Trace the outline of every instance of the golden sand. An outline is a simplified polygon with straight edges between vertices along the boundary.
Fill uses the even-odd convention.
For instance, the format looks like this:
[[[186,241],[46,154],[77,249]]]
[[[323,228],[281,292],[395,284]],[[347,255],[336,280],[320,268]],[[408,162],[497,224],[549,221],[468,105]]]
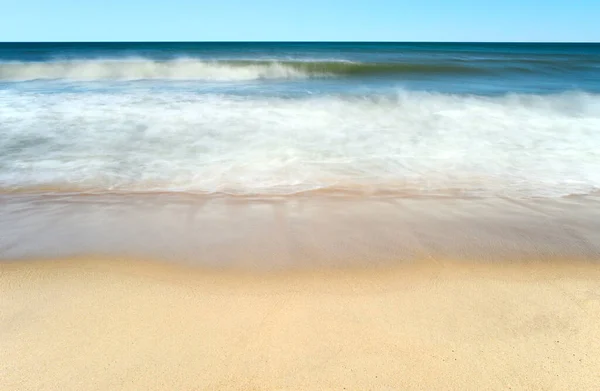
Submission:
[[[600,390],[600,266],[591,263],[455,264],[445,262],[371,270],[260,273],[218,272],[138,261],[81,259],[57,261],[0,263],[0,390],[419,390]]]

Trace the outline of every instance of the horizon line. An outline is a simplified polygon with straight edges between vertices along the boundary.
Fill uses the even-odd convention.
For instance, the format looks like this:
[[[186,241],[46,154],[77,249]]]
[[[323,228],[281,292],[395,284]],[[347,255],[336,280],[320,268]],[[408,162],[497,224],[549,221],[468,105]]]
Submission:
[[[0,44],[13,43],[410,43],[438,44],[442,43],[455,44],[552,44],[600,44],[600,41],[490,41],[440,41],[418,40],[397,41],[391,40],[208,40],[204,41],[200,40],[125,40],[121,41],[101,40],[49,41],[0,41]]]

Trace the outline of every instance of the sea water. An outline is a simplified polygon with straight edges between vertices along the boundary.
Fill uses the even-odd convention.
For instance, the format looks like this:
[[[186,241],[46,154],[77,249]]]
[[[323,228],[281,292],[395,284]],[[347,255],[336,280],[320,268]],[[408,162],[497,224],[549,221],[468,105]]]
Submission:
[[[348,192],[363,194],[440,195],[487,197],[552,197],[594,193],[600,186],[600,44],[366,43],[0,43],[0,192],[136,193],[173,192],[262,196],[295,194],[313,191]]]

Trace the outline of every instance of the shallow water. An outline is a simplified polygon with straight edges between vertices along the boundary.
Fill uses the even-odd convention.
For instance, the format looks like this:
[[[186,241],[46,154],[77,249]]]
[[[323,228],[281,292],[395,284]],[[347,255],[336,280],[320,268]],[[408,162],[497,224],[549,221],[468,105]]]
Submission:
[[[353,196],[307,195],[261,198],[150,193],[142,195],[0,195],[0,260],[45,259],[87,256],[163,260],[204,267],[262,270],[359,267],[387,267],[418,262],[459,261],[489,262],[506,261],[599,260],[600,256],[600,202],[598,197],[573,197],[520,200],[502,199],[421,198],[389,196]]]

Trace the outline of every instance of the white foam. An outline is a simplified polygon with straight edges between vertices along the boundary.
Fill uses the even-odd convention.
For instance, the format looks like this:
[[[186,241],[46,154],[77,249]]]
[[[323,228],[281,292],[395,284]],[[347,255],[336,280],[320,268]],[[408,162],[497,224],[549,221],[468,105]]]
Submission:
[[[276,61],[263,61],[254,63],[250,61],[240,62],[206,61],[183,58],[165,61],[158,61],[140,58],[131,58],[123,60],[100,59],[96,60],[66,60],[47,62],[16,62],[0,63],[0,80],[11,81],[20,81],[50,79],[65,79],[79,81],[108,80],[135,80],[150,79],[183,80],[238,81],[264,79],[285,79],[304,78],[310,75],[292,65]]]
[[[347,98],[328,96],[298,99],[204,95],[187,92],[146,92],[139,90],[115,93],[67,93],[42,94],[0,90],[0,188],[52,187],[128,191],[176,191],[278,194],[325,188],[371,191],[397,191],[413,194],[452,193],[487,196],[556,196],[592,192],[600,186],[600,95],[569,93],[548,96],[516,95],[489,97],[403,92],[392,98]]]

